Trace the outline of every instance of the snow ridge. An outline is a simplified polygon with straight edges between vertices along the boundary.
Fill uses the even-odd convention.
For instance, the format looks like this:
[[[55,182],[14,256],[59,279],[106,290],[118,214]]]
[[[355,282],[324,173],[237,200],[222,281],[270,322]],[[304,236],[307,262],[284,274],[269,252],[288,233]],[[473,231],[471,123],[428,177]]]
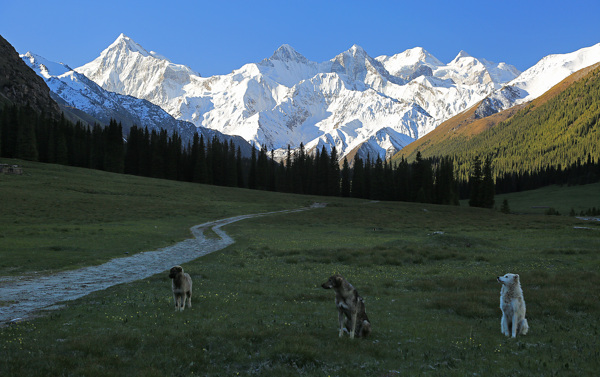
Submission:
[[[505,93],[487,102],[498,108],[539,94],[551,76],[554,81],[561,71],[573,71],[584,64],[591,64],[600,60],[593,46],[591,51],[548,57],[548,61],[560,62],[546,65],[546,70],[520,73],[514,66],[476,58],[462,51],[446,65],[422,48],[417,47],[392,56],[372,57],[357,44],[326,62],[312,62],[289,45],[282,45],[269,57],[257,63],[249,63],[226,75],[202,77],[188,67],[173,63],[158,54],[149,52],[123,34],[93,61],[76,69],[105,89],[147,100],[159,106],[177,119],[191,122],[198,127],[206,127],[230,135],[238,135],[257,146],[265,146],[283,154],[289,145],[296,149],[302,142],[308,150],[325,147],[328,151],[335,146],[341,158],[356,149],[360,157],[384,158],[431,131],[444,121],[472,106],[493,93]]]
[[[574,52],[565,54],[555,54],[546,56],[533,66],[525,71],[520,75],[489,95],[476,111],[480,113],[489,115],[509,108],[516,105],[531,101],[540,96],[557,84],[569,76],[577,71],[592,65],[600,61],[600,42],[596,45],[578,50]]]
[[[127,135],[131,126],[135,125],[158,131],[165,129],[170,134],[177,132],[184,143],[191,142],[195,133],[199,131],[208,141],[216,136],[220,141],[233,140],[235,145],[240,146],[244,156],[251,156],[251,146],[241,138],[223,135],[217,131],[195,126],[191,123],[183,120],[177,120],[160,107],[146,100],[105,90],[84,75],[73,70],[66,64],[52,62],[38,55],[28,52],[20,56],[36,73],[44,79],[51,91],[51,96],[60,104],[69,108],[80,110],[92,117],[94,122],[102,124],[108,124],[112,118],[122,123],[124,134]],[[130,44],[138,52],[150,55],[138,45]]]

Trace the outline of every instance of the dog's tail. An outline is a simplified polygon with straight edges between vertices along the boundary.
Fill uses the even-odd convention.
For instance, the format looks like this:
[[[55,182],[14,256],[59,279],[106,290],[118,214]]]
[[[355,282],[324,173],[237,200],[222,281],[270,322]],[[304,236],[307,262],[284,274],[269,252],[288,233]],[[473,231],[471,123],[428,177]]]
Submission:
[[[518,333],[522,335],[526,335],[529,329],[529,327],[527,319],[524,318],[519,324]]]
[[[372,330],[370,322],[367,320],[363,320],[361,331],[361,337],[366,337],[370,335]]]

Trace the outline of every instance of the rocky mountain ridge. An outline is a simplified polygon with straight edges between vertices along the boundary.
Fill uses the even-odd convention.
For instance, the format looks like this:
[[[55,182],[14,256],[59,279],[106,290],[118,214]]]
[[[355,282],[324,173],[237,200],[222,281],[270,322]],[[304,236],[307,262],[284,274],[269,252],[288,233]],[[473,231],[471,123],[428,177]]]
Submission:
[[[82,74],[75,71],[65,64],[53,62],[30,52],[19,56],[38,76],[42,78],[50,89],[50,95],[61,107],[64,112],[73,114],[75,119],[80,119],[90,124],[97,123],[107,125],[112,118],[123,124],[123,132],[126,137],[131,126],[146,127],[151,131],[165,129],[170,134],[177,132],[185,144],[192,141],[193,137],[196,132],[203,135],[205,139],[209,140],[216,136],[221,141],[233,141],[235,145],[240,147],[244,156],[250,157],[252,147],[243,138],[233,135],[225,135],[217,131],[201,127],[197,127],[190,123],[182,120],[177,120],[162,109],[146,100],[107,91]]]
[[[0,35],[0,104],[24,106],[28,105],[37,112],[44,113],[48,116],[59,118],[60,114],[60,110],[58,106],[50,96],[50,91],[44,81],[28,68],[26,64],[19,58],[19,55],[12,45]]]
[[[311,61],[288,45],[283,45],[268,58],[260,62],[247,64],[227,75],[203,77],[184,65],[175,64],[158,54],[149,52],[123,34],[92,62],[75,69],[107,90],[148,100],[162,108],[176,118],[231,135],[239,135],[255,145],[265,145],[282,153],[290,146],[296,149],[302,142],[308,150],[325,147],[329,151],[334,145],[341,157],[355,150],[363,157],[388,156],[432,130],[443,121],[471,106],[518,75],[520,71],[505,63],[497,64],[474,58],[462,52],[451,62],[445,65],[424,50],[418,48],[390,57],[371,58],[364,49],[355,45],[328,61],[320,63]]]

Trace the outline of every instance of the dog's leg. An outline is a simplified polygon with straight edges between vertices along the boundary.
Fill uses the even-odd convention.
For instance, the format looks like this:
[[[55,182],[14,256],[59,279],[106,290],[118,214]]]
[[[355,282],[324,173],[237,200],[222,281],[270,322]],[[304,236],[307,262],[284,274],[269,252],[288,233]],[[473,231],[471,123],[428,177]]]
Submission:
[[[506,336],[510,336],[510,334],[508,324],[507,317],[503,312],[501,322],[501,330],[502,334]]]
[[[350,337],[352,339],[354,339],[356,330],[357,315],[357,311],[355,310],[353,310],[351,316],[351,321],[352,323]]]
[[[519,325],[519,321],[517,313],[516,312],[513,314],[511,327],[512,333],[512,338],[516,338],[518,325]]]
[[[187,295],[188,297],[188,307],[191,308],[192,306],[191,300],[192,296],[192,294],[190,290]]]
[[[174,292],[173,294],[175,307],[175,311],[178,311],[178,298],[176,294]]]
[[[185,307],[186,299],[186,295],[187,294],[184,293],[180,294],[180,311],[184,311]]]
[[[338,310],[338,315],[339,331],[339,335],[340,339],[343,335],[344,325],[344,314],[342,310]]]

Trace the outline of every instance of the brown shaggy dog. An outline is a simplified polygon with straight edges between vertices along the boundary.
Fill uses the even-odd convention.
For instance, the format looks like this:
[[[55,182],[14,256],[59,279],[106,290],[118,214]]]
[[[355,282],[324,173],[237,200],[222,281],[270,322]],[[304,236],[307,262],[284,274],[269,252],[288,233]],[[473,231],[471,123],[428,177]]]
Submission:
[[[173,279],[172,280],[172,290],[174,298],[176,311],[183,311],[185,307],[186,300],[187,298],[188,307],[192,307],[191,301],[192,293],[192,280],[189,274],[183,272],[183,268],[180,266],[175,266],[170,269],[169,278]]]
[[[339,337],[342,337],[344,331],[349,332],[351,340],[355,337],[367,337],[371,332],[371,325],[367,315],[363,298],[358,293],[356,289],[344,278],[337,274],[330,277],[326,282],[321,286],[326,289],[333,289],[335,292],[335,303],[338,310]]]

